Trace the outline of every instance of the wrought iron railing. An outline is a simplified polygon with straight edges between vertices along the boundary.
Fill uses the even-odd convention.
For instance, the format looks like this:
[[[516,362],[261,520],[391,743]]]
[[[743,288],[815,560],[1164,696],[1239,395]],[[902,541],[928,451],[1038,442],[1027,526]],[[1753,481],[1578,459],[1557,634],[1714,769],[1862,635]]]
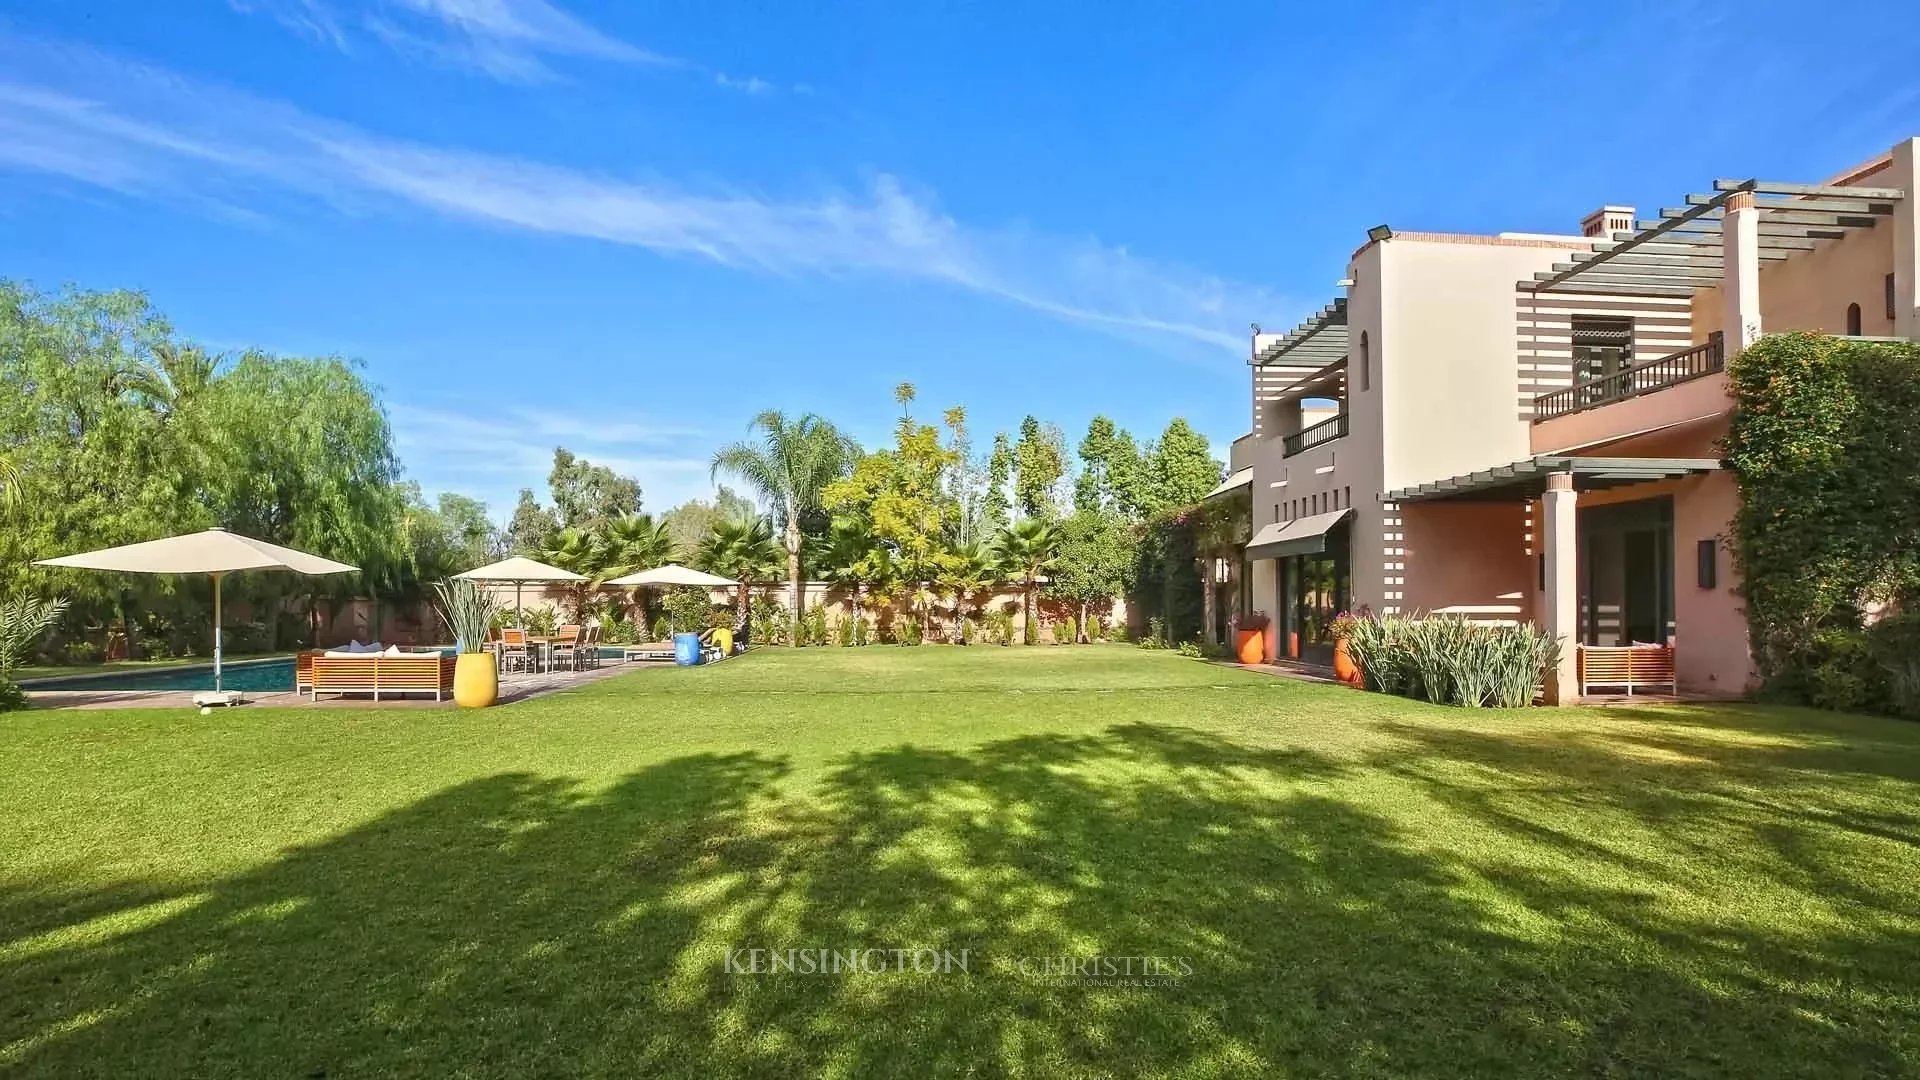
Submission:
[[[1316,446],[1344,436],[1348,434],[1348,414],[1343,411],[1324,421],[1315,424],[1283,438],[1283,457],[1290,457]]]
[[[1533,404],[1535,422],[1620,401],[1723,370],[1725,361],[1723,333],[1715,331],[1705,344],[1614,372],[1577,382],[1571,386],[1536,397]]]

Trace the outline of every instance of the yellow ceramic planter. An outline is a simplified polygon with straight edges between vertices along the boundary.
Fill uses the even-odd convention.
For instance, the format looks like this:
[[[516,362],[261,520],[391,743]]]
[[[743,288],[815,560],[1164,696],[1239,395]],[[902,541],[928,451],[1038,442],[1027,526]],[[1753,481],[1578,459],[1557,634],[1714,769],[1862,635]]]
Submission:
[[[453,694],[456,705],[465,708],[486,708],[496,703],[498,695],[498,676],[495,656],[489,652],[459,654],[456,660]]]

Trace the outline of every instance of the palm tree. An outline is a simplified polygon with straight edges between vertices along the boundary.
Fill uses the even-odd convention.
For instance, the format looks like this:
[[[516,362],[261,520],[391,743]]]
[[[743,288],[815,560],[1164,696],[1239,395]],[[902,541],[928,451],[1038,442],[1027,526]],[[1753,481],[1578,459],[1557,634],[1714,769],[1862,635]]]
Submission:
[[[979,615],[979,597],[989,587],[1005,579],[1005,564],[998,549],[991,545],[975,541],[957,546],[952,553],[953,557],[941,583],[954,590],[956,624],[972,615]]]
[[[1002,528],[995,541],[995,546],[1008,569],[1021,575],[1023,591],[1023,637],[1029,645],[1037,641],[1034,624],[1034,604],[1037,578],[1052,565],[1057,557],[1061,539],[1058,527],[1041,518],[1026,518]]]
[[[674,562],[677,554],[675,541],[665,521],[644,513],[628,513],[611,518],[600,527],[598,538],[601,551],[602,573],[607,577],[618,577]]]
[[[820,508],[823,488],[848,473],[859,454],[858,445],[825,419],[811,412],[791,420],[778,410],[766,410],[754,418],[748,432],[762,432],[762,439],[740,441],[716,451],[710,473],[715,480],[723,471],[734,474],[752,486],[784,526],[793,638],[797,641],[802,608],[801,579],[802,515]]]
[[[595,537],[599,550],[595,587],[607,580],[676,561],[679,553],[673,537],[665,522],[645,513],[627,513],[608,519],[598,529]],[[635,613],[641,626],[646,626],[650,612],[644,598],[647,589],[635,589]]]
[[[717,522],[696,553],[696,562],[701,569],[740,581],[738,596],[738,618],[743,624],[748,618],[750,584],[757,580],[765,580],[779,573],[784,554],[774,539],[770,523],[765,518],[757,518],[749,522]]]
[[[579,527],[569,526],[556,532],[538,553],[538,559],[550,565],[582,575],[589,580],[571,583],[572,605],[576,616],[583,616],[588,593],[598,587],[602,578],[599,572],[602,559],[601,546],[595,535]]]
[[[852,616],[857,624],[862,617],[862,609],[866,588],[882,580],[886,553],[872,533],[868,523],[857,517],[836,518],[826,539],[820,561],[822,571],[828,580],[849,590],[852,601]]]

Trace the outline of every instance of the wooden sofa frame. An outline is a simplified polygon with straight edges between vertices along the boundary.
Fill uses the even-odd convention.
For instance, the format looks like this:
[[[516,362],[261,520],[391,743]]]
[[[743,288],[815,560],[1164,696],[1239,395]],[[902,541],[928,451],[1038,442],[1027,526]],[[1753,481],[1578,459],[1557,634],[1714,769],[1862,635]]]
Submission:
[[[321,693],[341,694],[368,693],[378,702],[383,694],[432,693],[438,702],[452,694],[456,657],[437,653],[400,656],[371,655],[353,656],[314,655],[311,659],[306,685],[312,701]],[[296,658],[296,678],[298,682],[299,662]]]
[[[1578,659],[1580,692],[1584,696],[1590,686],[1623,686],[1629,697],[1637,687],[1662,686],[1677,694],[1674,652],[1673,646],[1648,644],[1623,646],[1578,646]]]

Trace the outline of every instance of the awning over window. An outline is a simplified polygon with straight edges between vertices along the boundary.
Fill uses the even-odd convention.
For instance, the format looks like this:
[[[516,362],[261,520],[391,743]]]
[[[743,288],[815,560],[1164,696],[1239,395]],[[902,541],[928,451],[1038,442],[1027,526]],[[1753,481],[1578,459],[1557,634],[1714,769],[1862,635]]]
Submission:
[[[1349,508],[1266,525],[1262,528],[1245,548],[1245,557],[1250,560],[1274,559],[1298,555],[1317,554],[1326,551],[1326,533],[1352,513]]]
[[[1253,478],[1253,468],[1246,468],[1234,472],[1224,481],[1205,495],[1202,501],[1222,495],[1242,487],[1247,487],[1251,485]]]

